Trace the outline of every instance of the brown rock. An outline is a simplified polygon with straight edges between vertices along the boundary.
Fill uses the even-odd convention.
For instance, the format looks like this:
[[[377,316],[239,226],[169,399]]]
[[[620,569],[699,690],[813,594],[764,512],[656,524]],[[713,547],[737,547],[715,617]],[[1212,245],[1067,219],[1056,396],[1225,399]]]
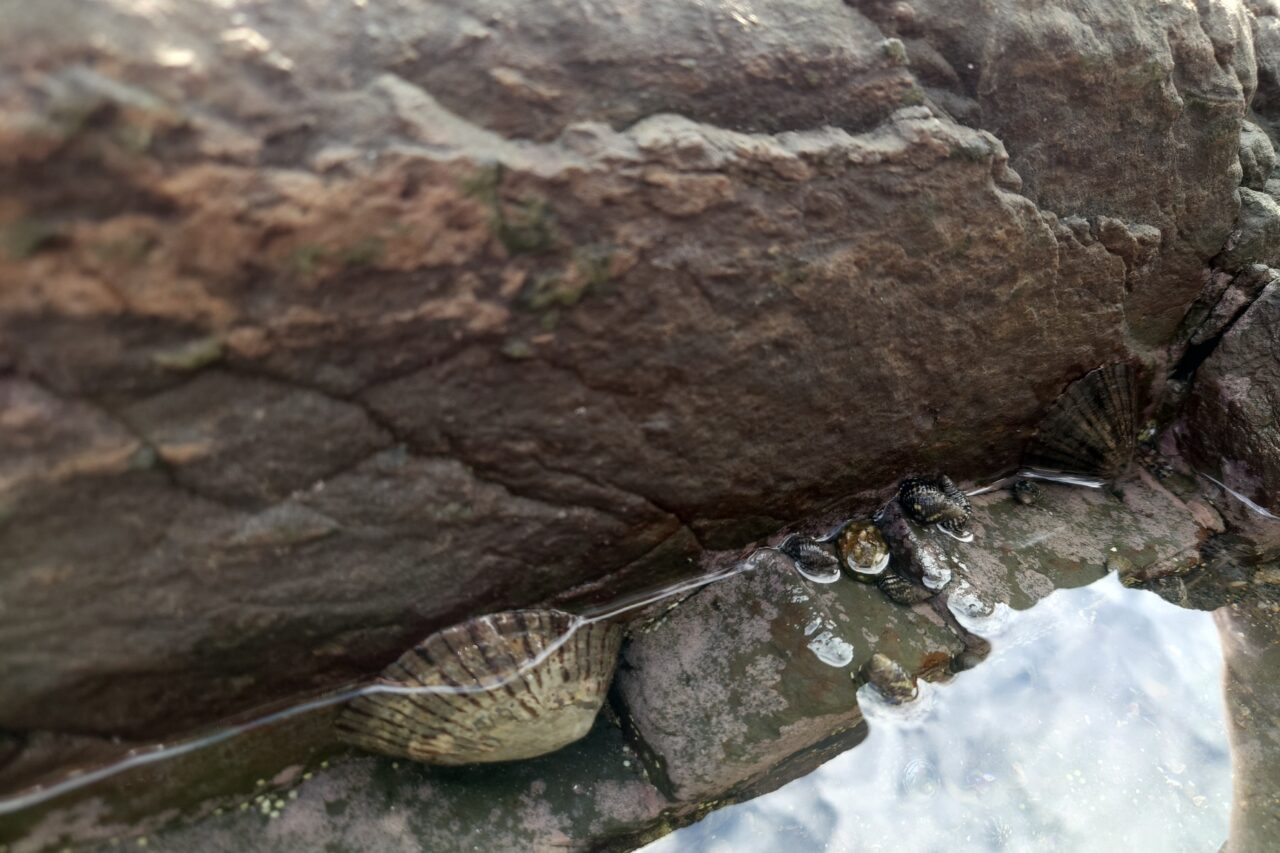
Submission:
[[[1280,513],[1280,363],[1275,356],[1280,342],[1280,283],[1270,283],[1224,335],[1217,347],[1198,370],[1184,418],[1179,427],[1179,444],[1194,465],[1274,513]]]
[[[11,608],[0,626],[0,667],[8,673],[0,726],[151,733],[380,668],[415,637],[487,608],[527,606],[561,595],[606,596],[690,571],[699,546],[735,547],[835,501],[858,502],[914,467],[972,475],[1012,463],[1045,405],[1072,377],[1119,356],[1158,359],[1236,220],[1240,123],[1253,86],[1252,39],[1240,4],[1164,5],[1148,12],[1078,0],[1031,8],[1012,0],[859,5],[793,0],[751,10],[672,3],[600,6],[491,0],[472,6],[284,2],[241,9],[177,2],[162,16],[109,4],[45,0],[0,9],[0,369],[60,401],[52,437],[31,441],[15,468],[33,489],[0,530],[0,590]],[[132,431],[156,448],[159,468],[119,471]],[[49,481],[40,459],[78,460]]]

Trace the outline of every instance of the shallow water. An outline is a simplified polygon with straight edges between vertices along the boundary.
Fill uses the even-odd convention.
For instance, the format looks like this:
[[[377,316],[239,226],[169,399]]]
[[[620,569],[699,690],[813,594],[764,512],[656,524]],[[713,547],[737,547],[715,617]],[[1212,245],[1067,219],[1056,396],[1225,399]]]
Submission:
[[[920,702],[905,710],[881,704],[863,687],[859,697],[872,731],[861,745],[773,793],[717,812],[644,848],[649,853],[681,851],[923,851],[1070,850],[1216,851],[1227,836],[1232,793],[1231,762],[1222,695],[1223,660],[1218,633],[1210,613],[1180,609],[1147,592],[1125,589],[1113,574],[1086,588],[1057,591],[1028,611],[1012,613],[984,664],[942,685],[924,685]]]

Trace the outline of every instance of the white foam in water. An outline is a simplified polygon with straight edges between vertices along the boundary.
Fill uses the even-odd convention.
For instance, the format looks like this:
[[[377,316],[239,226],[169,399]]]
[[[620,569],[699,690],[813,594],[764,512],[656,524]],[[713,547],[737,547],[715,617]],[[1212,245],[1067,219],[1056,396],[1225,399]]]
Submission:
[[[852,662],[854,655],[854,649],[852,645],[829,630],[824,630],[812,639],[807,646],[821,662],[833,667],[840,668],[847,666]]]
[[[828,572],[823,574],[818,574],[807,569],[798,561],[793,561],[795,569],[801,576],[808,580],[816,583],[827,584],[834,583],[841,579],[841,572],[839,564],[838,564]]]
[[[859,687],[856,695],[859,706],[865,719],[873,726],[881,723],[906,728],[915,728],[927,724],[934,716],[934,708],[938,687],[922,680],[917,683],[918,696],[913,701],[897,704],[888,701],[874,685],[868,683]]]
[[[1113,574],[1086,588],[1056,591],[1028,611],[1014,612],[987,661],[932,689],[932,704],[921,712],[858,696],[871,725],[867,740],[809,774],[764,797],[724,809],[645,848],[648,853],[722,853],[848,851],[894,853],[1029,851],[1205,853],[1216,850],[1227,836],[1231,794],[1231,766],[1221,692],[1223,670],[1219,638],[1210,613],[1180,609],[1147,592],[1124,589]]]
[[[1013,618],[1013,611],[1005,602],[998,602],[991,604],[983,601],[967,581],[961,580],[954,591],[949,595],[946,602],[949,610],[963,628],[973,634],[989,639],[999,635],[1007,629]]]

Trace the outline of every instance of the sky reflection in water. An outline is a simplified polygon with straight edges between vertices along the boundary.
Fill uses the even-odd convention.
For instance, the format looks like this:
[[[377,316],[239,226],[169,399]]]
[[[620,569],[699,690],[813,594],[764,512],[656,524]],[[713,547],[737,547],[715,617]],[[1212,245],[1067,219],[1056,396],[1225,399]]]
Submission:
[[[931,710],[919,721],[868,712],[872,730],[866,741],[807,776],[754,801],[723,809],[643,849],[648,853],[683,851],[947,851],[1192,851],[1213,853],[1227,837],[1231,795],[1231,769],[1221,692],[1222,664],[1219,637],[1209,613],[1179,609],[1150,593],[1126,589],[1111,575],[1086,588],[1057,591],[1029,611],[1016,614],[985,663],[930,692]]]

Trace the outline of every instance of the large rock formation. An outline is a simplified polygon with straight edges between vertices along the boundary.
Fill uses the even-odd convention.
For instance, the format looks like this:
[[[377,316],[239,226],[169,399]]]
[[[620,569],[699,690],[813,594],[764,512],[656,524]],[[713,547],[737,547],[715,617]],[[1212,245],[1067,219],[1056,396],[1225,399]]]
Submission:
[[[1273,513],[1280,514],[1280,283],[1272,279],[1242,315],[1231,325],[1203,365],[1199,368],[1184,420],[1179,424],[1181,444],[1199,467]]]
[[[602,596],[689,572],[701,549],[736,546],[824,506],[856,507],[907,469],[943,465],[959,477],[1009,466],[1045,404],[1082,371],[1119,356],[1164,366],[1179,321],[1236,226],[1240,127],[1256,81],[1250,18],[1241,3],[962,2],[707,4],[652,2],[413,2],[156,3],[0,0],[0,671],[0,728],[152,737],[260,702],[374,671],[421,635],[470,613],[568,596]]]

